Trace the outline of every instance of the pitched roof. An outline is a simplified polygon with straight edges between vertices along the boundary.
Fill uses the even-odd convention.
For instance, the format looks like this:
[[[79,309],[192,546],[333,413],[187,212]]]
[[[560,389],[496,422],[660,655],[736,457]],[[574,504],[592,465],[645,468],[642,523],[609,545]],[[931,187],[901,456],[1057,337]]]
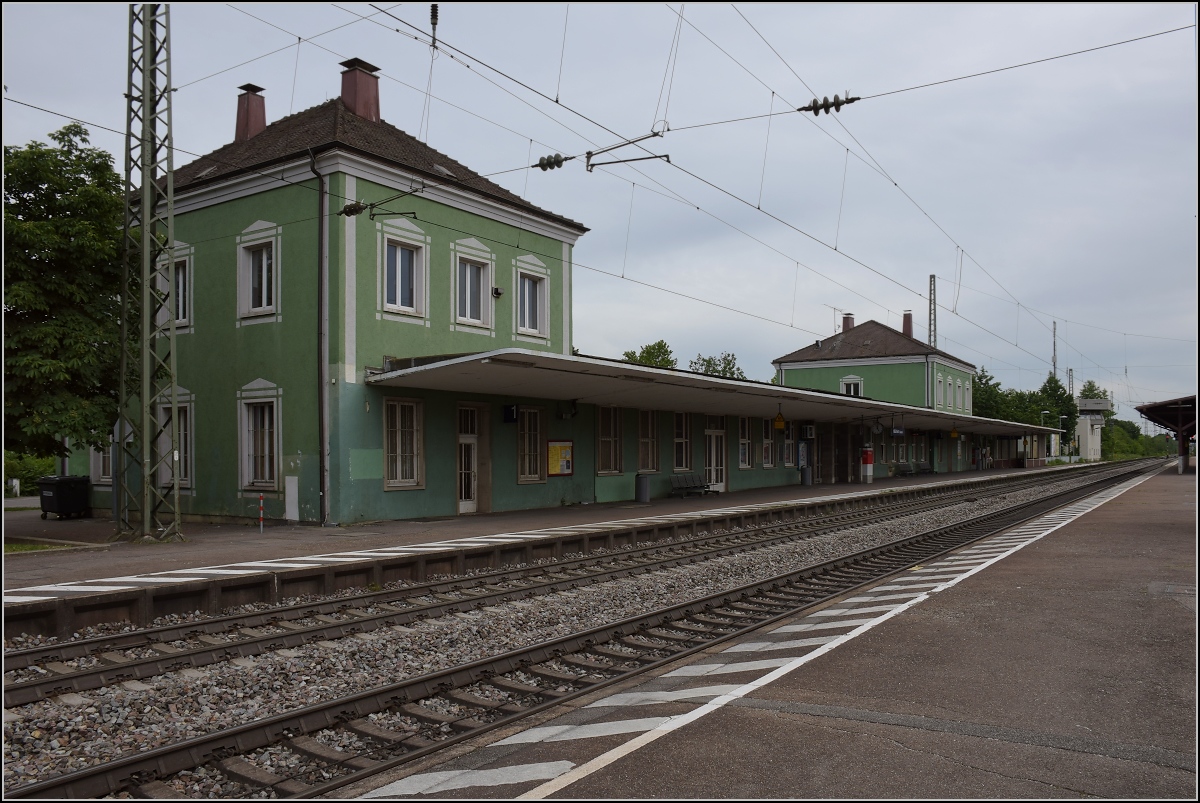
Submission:
[[[175,190],[193,189],[217,181],[307,156],[310,147],[315,154],[335,148],[356,152],[427,176],[431,183],[457,187],[581,232],[589,230],[579,223],[531,204],[401,130],[385,122],[371,122],[351,112],[339,97],[312,108],[280,119],[246,141],[230,143],[175,170]]]
[[[975,366],[874,320],[869,320],[852,328],[774,360],[772,364],[912,356],[932,354],[975,368]]]

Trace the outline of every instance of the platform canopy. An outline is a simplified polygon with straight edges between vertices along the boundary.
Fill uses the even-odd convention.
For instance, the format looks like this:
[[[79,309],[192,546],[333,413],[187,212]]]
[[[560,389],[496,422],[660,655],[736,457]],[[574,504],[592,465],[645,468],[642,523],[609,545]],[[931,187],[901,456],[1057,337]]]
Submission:
[[[1192,395],[1171,400],[1146,404],[1135,408],[1147,420],[1175,433],[1180,440],[1186,440],[1196,434],[1196,396]]]
[[[559,355],[520,349],[504,349],[449,358],[392,370],[368,371],[367,384],[380,387],[424,389],[463,394],[507,395],[604,406],[764,418],[773,418],[780,413],[788,420],[824,423],[876,423],[913,430],[957,430],[964,434],[1013,435],[1062,432],[1058,429],[957,414],[828,392],[785,387],[763,382],[729,379],[679,370],[657,368],[595,357]]]

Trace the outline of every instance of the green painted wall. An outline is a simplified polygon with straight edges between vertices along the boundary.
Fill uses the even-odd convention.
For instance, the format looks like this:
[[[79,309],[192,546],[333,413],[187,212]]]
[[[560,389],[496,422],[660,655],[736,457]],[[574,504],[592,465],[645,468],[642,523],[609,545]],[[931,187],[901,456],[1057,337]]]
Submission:
[[[853,366],[792,368],[783,370],[785,386],[806,388],[841,393],[841,379],[853,375],[863,379],[863,397],[921,407],[925,406],[925,366],[924,362]]]

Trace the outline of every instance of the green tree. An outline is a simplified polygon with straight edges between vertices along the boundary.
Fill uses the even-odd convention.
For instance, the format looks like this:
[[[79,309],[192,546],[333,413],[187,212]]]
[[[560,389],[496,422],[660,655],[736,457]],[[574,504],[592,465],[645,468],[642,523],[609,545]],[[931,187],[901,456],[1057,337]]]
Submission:
[[[60,438],[69,437],[75,444],[99,447],[106,444],[116,418],[119,371],[119,317],[123,216],[122,183],[107,152],[88,147],[88,131],[76,122],[49,136],[59,147],[37,142],[4,148],[4,277],[5,449],[44,457],[66,454]]]
[[[677,361],[666,341],[661,339],[657,342],[645,345],[636,353],[632,350],[623,352],[624,361],[656,367],[673,369],[677,368]]]
[[[977,416],[1001,420],[1005,420],[1007,415],[1004,405],[1005,398],[999,383],[995,378],[987,372],[985,366],[981,368],[974,381],[972,391],[972,413]]]
[[[1046,425],[1064,429],[1062,438],[1064,443],[1069,443],[1071,437],[1075,430],[1079,415],[1078,408],[1074,399],[1057,377],[1050,373],[1038,392],[1044,405],[1041,409],[1050,410],[1050,415],[1044,417]]]
[[[716,357],[705,357],[699,354],[689,364],[689,370],[699,373],[743,380],[747,379],[743,371],[737,364],[736,356],[731,353],[725,352]]]

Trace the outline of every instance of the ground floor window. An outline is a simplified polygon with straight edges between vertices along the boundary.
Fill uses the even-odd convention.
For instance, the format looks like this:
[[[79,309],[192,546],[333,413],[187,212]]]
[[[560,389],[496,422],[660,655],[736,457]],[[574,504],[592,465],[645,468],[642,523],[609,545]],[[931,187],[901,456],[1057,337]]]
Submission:
[[[654,411],[644,411],[639,411],[639,455],[638,470],[645,472],[657,472],[659,468],[656,422]]]
[[[689,471],[691,467],[690,424],[690,416],[685,413],[674,413],[674,470],[679,471]]]
[[[422,480],[421,463],[422,454],[421,445],[422,436],[421,427],[422,410],[419,402],[390,400],[385,403],[385,482],[390,487],[419,486]]]
[[[245,484],[249,487],[276,487],[276,401],[266,401],[264,402],[245,402],[244,407],[245,436],[243,445],[245,466]]]
[[[518,414],[518,480],[527,482],[544,480],[541,442],[542,436],[540,421],[540,410],[521,407]]]
[[[753,466],[751,426],[749,418],[739,418],[739,468],[749,468]]]
[[[785,467],[790,467],[795,466],[795,452],[796,426],[794,422],[789,421],[785,423],[784,431],[783,452],[783,462]]]
[[[773,467],[775,462],[774,455],[775,436],[774,423],[773,419],[763,419],[762,424],[762,464],[764,468],[768,468]]]
[[[598,411],[598,434],[597,467],[598,473],[616,473],[622,471],[621,438],[621,408],[609,407],[600,407]]]
[[[191,448],[192,441],[191,404],[177,404],[178,416],[177,444],[179,455],[179,487],[190,487],[192,483]],[[161,410],[163,429],[160,439],[160,454],[167,458],[159,474],[160,485],[167,486],[171,485],[172,469],[172,461],[166,453],[169,448],[171,423],[171,408],[165,405]],[[267,414],[273,432],[273,409]],[[273,443],[265,446],[270,453],[269,457],[273,459]],[[270,479],[261,481],[274,483],[273,474]],[[265,404],[273,407],[273,403],[269,402]]]

